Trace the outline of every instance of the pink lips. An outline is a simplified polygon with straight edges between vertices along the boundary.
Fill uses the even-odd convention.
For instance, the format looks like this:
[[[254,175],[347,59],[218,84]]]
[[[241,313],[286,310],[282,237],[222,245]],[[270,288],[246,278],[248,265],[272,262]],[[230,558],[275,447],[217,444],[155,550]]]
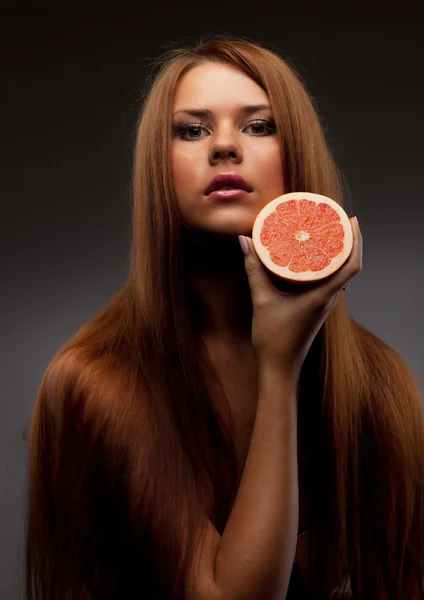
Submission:
[[[210,183],[205,192],[205,195],[209,195],[217,191],[229,192],[240,191],[250,192],[253,190],[242,177],[233,172],[219,173]],[[220,190],[221,187],[226,187],[231,189],[224,190]],[[226,197],[225,195],[222,197]]]
[[[238,189],[229,189],[227,190],[216,190],[208,194],[209,197],[220,200],[231,200],[236,199],[245,195],[248,193],[246,190]]]

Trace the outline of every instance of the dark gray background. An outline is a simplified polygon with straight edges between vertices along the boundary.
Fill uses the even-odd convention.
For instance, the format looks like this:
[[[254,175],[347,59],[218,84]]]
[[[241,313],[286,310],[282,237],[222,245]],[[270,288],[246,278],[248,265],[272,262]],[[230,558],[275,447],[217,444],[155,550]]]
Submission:
[[[129,193],[133,128],[148,63],[174,43],[195,41],[203,33],[234,33],[276,46],[295,64],[317,101],[331,148],[349,184],[355,207],[364,239],[363,268],[346,295],[353,316],[398,351],[407,362],[424,390],[423,189],[423,74],[424,54],[423,5],[409,3],[357,5],[322,3],[280,3],[277,10],[267,5],[202,4],[192,5],[181,3],[168,10],[158,4],[149,8],[114,10],[68,12],[39,4],[36,12],[29,8],[1,16],[1,68],[2,212],[0,241],[2,262],[0,449],[1,510],[0,515],[0,599],[18,599],[22,578],[24,502],[27,448],[21,433],[30,413],[44,371],[57,350],[108,301],[126,280],[130,233]]]

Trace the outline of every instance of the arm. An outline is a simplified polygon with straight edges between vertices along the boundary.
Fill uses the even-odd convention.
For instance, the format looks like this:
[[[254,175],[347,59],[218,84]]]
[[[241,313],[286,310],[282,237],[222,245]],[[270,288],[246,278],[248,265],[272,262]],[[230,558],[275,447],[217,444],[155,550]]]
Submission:
[[[256,417],[250,447],[237,496],[225,529],[219,542],[215,562],[214,576],[217,593],[216,597],[234,600],[273,600],[285,598],[289,583],[297,542],[299,504],[298,497],[297,428],[297,380],[285,375],[279,366],[268,362],[258,363],[259,394]]]

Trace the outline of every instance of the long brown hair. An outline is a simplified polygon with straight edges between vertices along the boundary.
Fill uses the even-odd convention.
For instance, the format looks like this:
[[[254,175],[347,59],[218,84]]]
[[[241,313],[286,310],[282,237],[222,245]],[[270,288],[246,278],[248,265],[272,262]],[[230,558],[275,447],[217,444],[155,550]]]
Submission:
[[[237,463],[234,441],[234,427],[223,390],[199,335],[196,318],[199,312],[183,273],[183,224],[177,206],[170,168],[171,115],[174,90],[182,75],[203,61],[222,61],[235,65],[262,87],[269,97],[283,149],[286,191],[309,191],[327,195],[346,208],[347,188],[328,147],[315,103],[294,67],[274,50],[240,37],[224,35],[199,39],[193,47],[168,50],[155,64],[157,72],[143,100],[138,121],[134,155],[132,197],[132,242],[128,280],[108,304],[58,351],[49,364],[40,384],[30,423],[25,562],[27,600],[145,598],[183,599],[185,581],[205,531],[205,513],[222,534],[236,495]],[[317,537],[316,589],[327,593],[348,576],[355,599],[389,600],[424,597],[424,434],[420,392],[406,363],[392,348],[352,318],[342,297],[316,337],[302,369],[299,402],[306,406],[311,425],[311,444],[315,449],[315,518]]]

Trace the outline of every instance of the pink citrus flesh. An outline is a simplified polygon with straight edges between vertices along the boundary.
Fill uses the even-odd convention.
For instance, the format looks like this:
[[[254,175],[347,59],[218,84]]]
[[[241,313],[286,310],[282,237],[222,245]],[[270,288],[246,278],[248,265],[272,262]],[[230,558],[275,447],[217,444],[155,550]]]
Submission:
[[[339,269],[347,260],[353,248],[353,234],[349,217],[341,206],[332,199],[322,195],[309,192],[293,192],[277,197],[264,206],[255,219],[252,231],[252,241],[256,252],[261,261],[273,274],[293,282],[313,282],[329,276]]]

